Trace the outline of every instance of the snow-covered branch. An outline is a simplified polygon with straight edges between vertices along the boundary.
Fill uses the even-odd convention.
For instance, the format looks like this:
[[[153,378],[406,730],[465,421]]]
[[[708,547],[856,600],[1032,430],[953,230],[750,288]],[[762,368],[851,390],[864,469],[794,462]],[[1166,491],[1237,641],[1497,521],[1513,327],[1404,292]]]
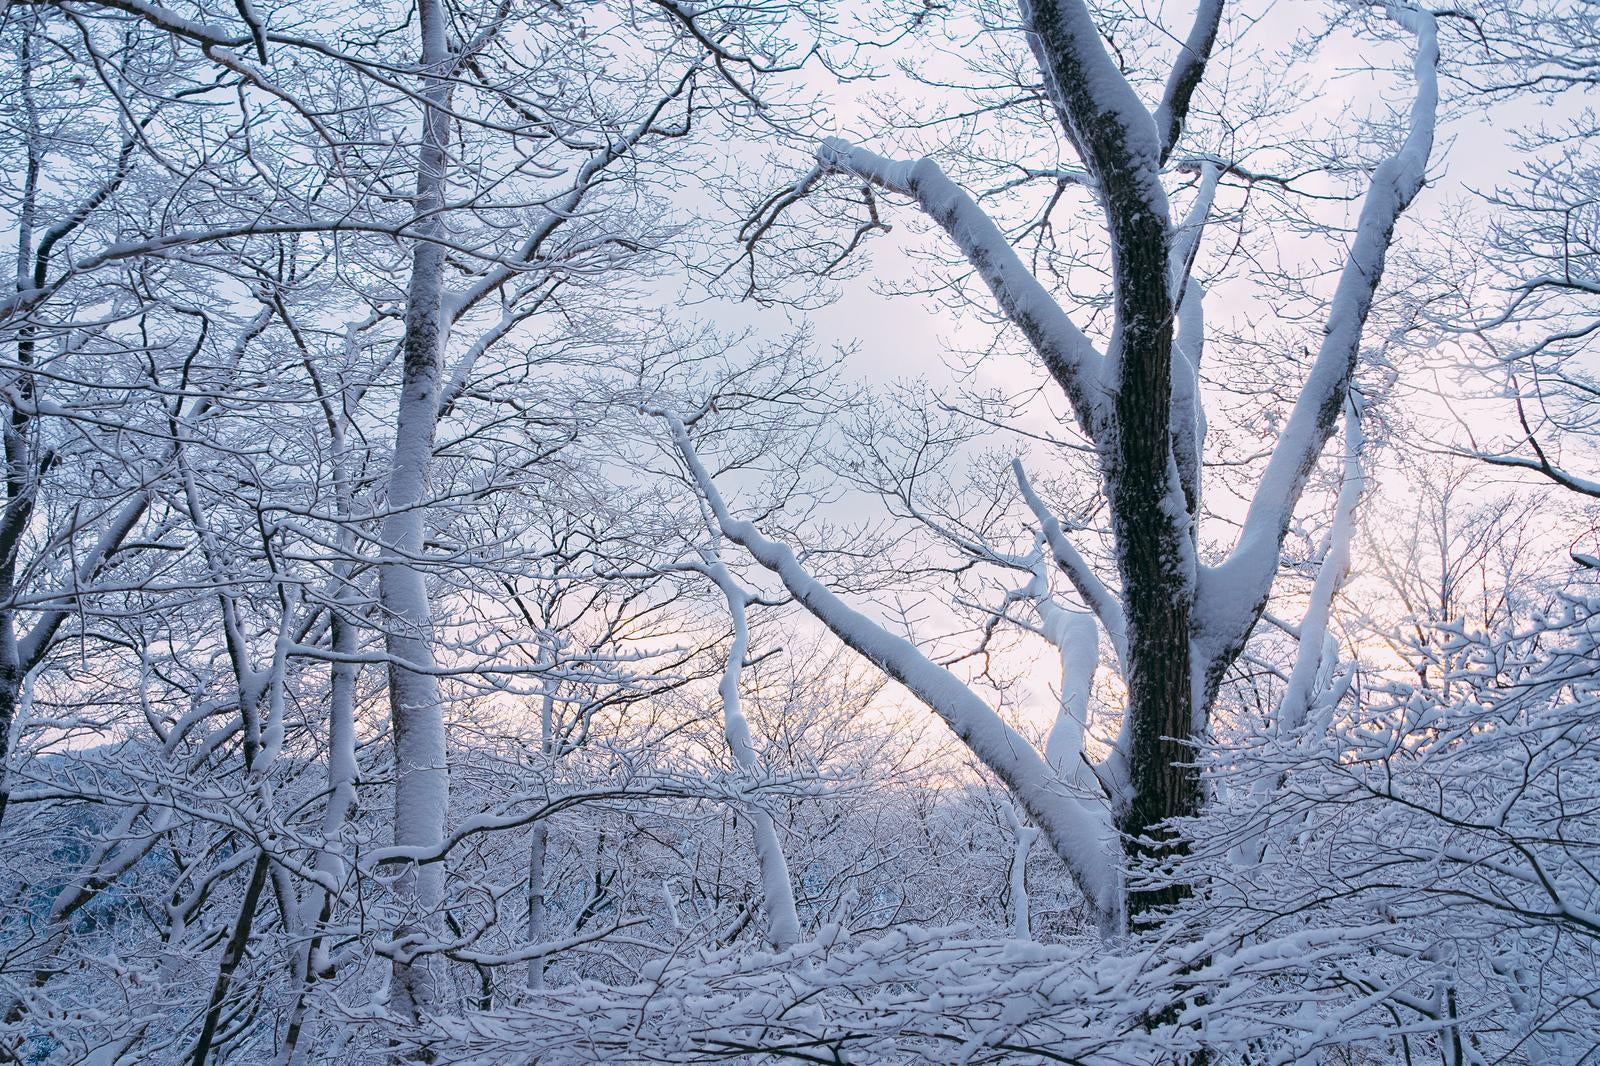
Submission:
[[[1332,433],[1358,362],[1363,331],[1382,276],[1392,236],[1402,214],[1423,187],[1433,145],[1439,100],[1438,75],[1439,52],[1435,17],[1423,9],[1393,5],[1389,15],[1417,36],[1413,67],[1416,85],[1408,132],[1399,149],[1376,167],[1361,209],[1356,231],[1327,314],[1323,341],[1256,490],[1234,547],[1222,564],[1201,573],[1199,596],[1201,645],[1212,660],[1226,657],[1243,644],[1265,604],[1277,567],[1280,548],[1310,473]]]
[[[1108,809],[1099,797],[1074,797],[1058,774],[1030,744],[965,684],[910,643],[851,607],[809,574],[787,546],[763,536],[752,523],[734,518],[695,449],[680,418],[664,414],[682,458],[711,509],[722,534],[745,549],[758,563],[778,576],[790,593],[849,647],[887,673],[932,710],[1004,782],[1036,821],[1093,906],[1101,929],[1109,934],[1121,926],[1119,865]]]

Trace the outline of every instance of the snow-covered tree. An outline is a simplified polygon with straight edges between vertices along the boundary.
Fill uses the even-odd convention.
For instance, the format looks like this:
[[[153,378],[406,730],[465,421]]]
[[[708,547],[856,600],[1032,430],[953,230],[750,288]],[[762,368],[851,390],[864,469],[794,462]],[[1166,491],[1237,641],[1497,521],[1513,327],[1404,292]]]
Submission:
[[[1593,341],[1592,3],[1498,0],[1466,6],[1205,0],[1147,10],[1096,0],[710,4],[0,0],[0,231],[17,279],[0,298],[0,845],[0,1058],[23,1063],[674,1062],[1576,1062],[1594,1054],[1595,839]],[[1520,154],[1473,153],[1469,196],[1424,195],[1457,179],[1443,148],[1489,116]]]
[[[1320,345],[1305,372],[1229,547],[1212,556],[1205,530],[1206,419],[1202,383],[1205,288],[1194,273],[1225,176],[1251,180],[1233,159],[1186,146],[1186,124],[1221,34],[1225,4],[1202,3],[1164,70],[1133,76],[1112,50],[1091,6],[1078,0],[1023,4],[1003,30],[1025,40],[1035,71],[1025,79],[1051,120],[1058,156],[1074,158],[1071,182],[1096,206],[1109,272],[1097,344],[1068,290],[1035,269],[995,218],[933,158],[894,160],[837,136],[822,141],[812,171],[768,206],[754,234],[763,235],[799,198],[840,177],[861,187],[877,221],[879,195],[911,203],[948,237],[1067,402],[1069,426],[1091,453],[1112,542],[1109,573],[1092,567],[1018,467],[1018,487],[1051,560],[1107,635],[1127,692],[1122,732],[1085,781],[1076,770],[1086,751],[1051,761],[1014,731],[970,686],[815,580],[788,545],[768,536],[725,504],[708,471],[695,470],[727,537],[743,545],[831,630],[932,708],[1014,792],[1074,876],[1108,934],[1125,927],[1127,919],[1174,901],[1173,889],[1124,890],[1118,836],[1136,857],[1159,857],[1169,820],[1197,813],[1203,797],[1193,762],[1220,684],[1243,650],[1271,596],[1283,545],[1309,477],[1337,427],[1362,355],[1363,332],[1400,216],[1424,185],[1437,123],[1439,49],[1434,14],[1422,8],[1391,4],[1385,16],[1412,39],[1413,99],[1393,144],[1371,170],[1341,270],[1320,311]],[[681,428],[676,431],[687,463],[697,464],[695,444]],[[1062,637],[1081,646],[1099,643],[1086,628]],[[1093,671],[1092,647],[1073,653]]]

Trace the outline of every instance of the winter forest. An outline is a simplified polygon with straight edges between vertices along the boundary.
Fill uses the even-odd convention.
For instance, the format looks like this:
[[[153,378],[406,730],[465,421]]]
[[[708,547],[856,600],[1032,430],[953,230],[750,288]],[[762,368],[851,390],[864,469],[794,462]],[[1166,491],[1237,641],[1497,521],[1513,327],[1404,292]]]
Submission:
[[[0,0],[0,244],[15,270],[0,303],[0,1063],[42,1064],[1329,1064],[1600,1064],[1600,1],[1587,0],[777,0]]]

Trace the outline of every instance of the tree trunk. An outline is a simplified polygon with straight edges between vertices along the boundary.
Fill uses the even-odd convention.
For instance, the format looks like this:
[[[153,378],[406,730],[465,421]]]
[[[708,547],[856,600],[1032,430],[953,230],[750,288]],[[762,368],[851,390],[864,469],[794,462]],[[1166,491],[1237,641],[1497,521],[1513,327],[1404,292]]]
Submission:
[[[549,833],[547,822],[541,819],[534,825],[530,842],[529,867],[527,891],[527,916],[526,943],[531,947],[543,942],[546,937],[547,910],[546,905],[546,863],[548,855]],[[545,957],[541,955],[528,961],[527,966],[526,986],[531,992],[544,988]]]
[[[437,0],[419,2],[423,67],[423,113],[417,165],[416,230],[403,340],[403,369],[379,575],[379,596],[384,618],[395,763],[393,838],[396,846],[432,849],[443,844],[448,800],[448,774],[442,700],[434,668],[432,619],[425,574],[420,565],[426,525],[426,497],[442,374],[442,299],[444,251],[439,242],[447,182],[449,126],[445,15]],[[427,966],[415,962],[412,952],[418,941],[425,941],[442,901],[444,866],[436,862],[409,864],[394,884],[398,911],[391,991],[393,1006],[403,1019],[418,1021],[428,1013],[436,992]]]
[[[1118,369],[1112,427],[1102,452],[1126,621],[1131,801],[1118,820],[1130,858],[1140,862],[1160,857],[1170,836],[1163,822],[1197,813],[1200,791],[1192,744],[1197,714],[1191,674],[1191,619],[1194,567],[1188,511],[1170,445],[1174,308],[1167,284],[1169,244],[1167,223],[1137,201],[1141,191],[1108,182],[1105,191],[1116,273],[1119,332],[1111,356]],[[1180,898],[1177,888],[1129,891],[1129,921]]]
[[[269,862],[266,852],[262,851],[257,855],[235,925],[223,953],[202,1028],[190,1058],[190,1066],[204,1066],[208,1058],[234,974],[242,961],[247,948],[255,914],[267,877]]]

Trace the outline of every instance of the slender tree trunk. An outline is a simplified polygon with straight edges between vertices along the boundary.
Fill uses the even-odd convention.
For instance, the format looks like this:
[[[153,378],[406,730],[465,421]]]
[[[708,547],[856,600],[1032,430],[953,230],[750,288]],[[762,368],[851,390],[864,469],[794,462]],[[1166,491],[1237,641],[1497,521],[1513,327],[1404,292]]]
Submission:
[[[32,449],[26,445],[30,418],[22,404],[15,405],[4,426],[4,447],[6,470],[6,505],[0,521],[0,601],[9,603],[15,593],[17,554],[33,506]],[[32,32],[25,28],[20,39],[21,95],[28,124],[22,198],[18,220],[15,285],[18,292],[35,284],[34,228],[41,166],[38,116],[33,93],[31,57]],[[14,611],[8,607],[0,611],[0,826],[3,822],[9,799],[8,763],[23,674],[18,654]],[[28,369],[34,360],[35,336],[32,325],[25,325],[17,334],[16,349],[20,373],[15,385],[22,400],[31,399],[34,383]]]
[[[546,898],[549,822],[542,819],[534,824],[530,840],[527,903],[526,943],[531,947],[543,943],[547,935],[547,903]],[[541,699],[540,749],[549,767],[556,750],[556,740],[554,730],[555,682],[546,679]],[[530,959],[527,964],[526,987],[531,991],[544,988],[546,959],[543,955]],[[541,656],[547,666],[554,666],[555,648],[546,644]],[[534,621],[529,614],[530,625]]]
[[[11,629],[10,612],[6,610],[4,619],[0,621],[0,825],[3,825],[9,801],[10,781],[7,766],[10,757],[12,733],[17,726],[17,711],[21,703],[21,680],[12,658],[15,652],[15,642],[10,637]]]
[[[548,855],[549,833],[547,821],[541,820],[535,823],[531,834],[527,894],[527,918],[526,941],[530,947],[545,942],[547,931],[546,879],[546,864]],[[545,976],[545,957],[540,956],[529,960],[527,966],[526,987],[531,991],[543,989]]]
[[[753,775],[760,770],[748,720],[743,712],[739,687],[745,660],[749,650],[749,630],[747,617],[748,593],[738,585],[722,562],[712,562],[708,567],[709,574],[725,594],[734,630],[734,636],[719,687],[724,714],[724,734],[734,759],[742,771]],[[748,809],[763,892],[764,907],[767,919],[767,939],[774,947],[785,948],[799,940],[800,926],[792,883],[777,828],[768,809],[753,802]]]
[[[202,1028],[190,1058],[190,1066],[204,1066],[208,1059],[233,977],[246,952],[254,918],[270,865],[266,852],[262,851],[257,856],[236,921],[223,953]]]
[[[1031,940],[1031,904],[1026,881],[1027,862],[1034,842],[1038,835],[1037,828],[1024,824],[1014,805],[1007,803],[1004,810],[1014,838],[1014,843],[1009,882],[1013,913],[1013,937],[1018,940]]]
[[[389,661],[388,675],[395,758],[393,834],[395,845],[431,849],[443,844],[448,800],[448,774],[442,700],[434,668],[434,634],[425,573],[419,564],[425,537],[427,488],[441,385],[444,336],[442,299],[444,251],[439,242],[447,183],[449,124],[445,14],[439,0],[420,0],[423,77],[423,112],[417,166],[415,241],[405,317],[403,367],[392,466],[388,482],[379,591]],[[391,988],[392,1006],[402,1018],[418,1022],[430,1011],[436,991],[428,966],[415,962],[413,949],[428,938],[443,897],[444,865],[411,863],[396,880],[397,919]]]
[[[347,871],[342,846],[336,842],[356,804],[356,777],[354,705],[359,666],[351,660],[358,650],[357,625],[342,612],[353,609],[355,588],[341,572],[340,602],[332,621],[331,642],[336,658],[331,670],[329,741],[327,772],[328,797],[322,824],[324,847],[317,857],[316,869],[330,884],[342,884]],[[301,1061],[301,1041],[308,1018],[310,990],[325,969],[323,927],[331,918],[336,896],[314,883],[303,911],[305,927],[314,931],[296,960],[298,990],[279,1059],[282,1064]]]

